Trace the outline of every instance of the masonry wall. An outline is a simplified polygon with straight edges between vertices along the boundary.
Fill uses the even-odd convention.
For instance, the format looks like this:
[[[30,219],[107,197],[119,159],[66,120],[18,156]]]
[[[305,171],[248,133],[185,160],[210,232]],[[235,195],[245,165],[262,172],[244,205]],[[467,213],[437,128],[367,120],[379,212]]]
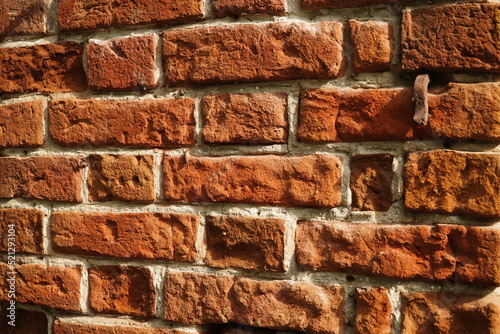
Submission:
[[[0,220],[2,333],[268,333],[282,332],[331,333],[500,333],[500,150],[500,4],[492,2],[353,0],[156,0],[5,0],[0,3]],[[428,122],[422,125],[413,120],[417,105],[428,105]],[[418,84],[417,75],[430,74],[430,86]],[[12,299],[15,303],[15,327],[8,324]]]

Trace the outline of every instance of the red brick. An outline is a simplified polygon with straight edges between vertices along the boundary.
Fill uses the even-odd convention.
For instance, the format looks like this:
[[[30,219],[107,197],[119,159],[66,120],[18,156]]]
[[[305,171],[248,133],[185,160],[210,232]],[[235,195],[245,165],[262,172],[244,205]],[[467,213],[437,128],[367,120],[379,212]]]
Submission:
[[[18,158],[6,157],[0,158],[0,182],[3,186],[0,189],[0,198],[17,198],[38,199],[50,201],[65,202],[82,202],[82,170],[85,164],[81,157],[45,156],[38,156],[29,158]]]
[[[304,282],[282,281],[263,281],[231,276],[221,276],[206,274],[184,273],[172,273],[167,276],[165,306],[165,318],[170,321],[188,324],[226,323],[231,322],[246,325],[276,329],[304,331],[308,333],[343,333],[344,327],[344,293],[342,287],[334,286],[320,286]]]
[[[286,4],[285,0],[214,0],[213,6],[216,17],[235,16],[239,16],[243,14],[258,14],[281,15],[286,15]]]
[[[114,324],[111,322],[105,325],[101,325],[82,322],[65,321],[64,319],[56,319],[54,323],[54,333],[57,334],[186,334],[190,333],[195,334],[203,332],[183,331],[165,328],[149,327],[145,327],[143,323],[135,321],[128,320],[126,324]]]
[[[155,302],[156,296],[153,284],[153,279],[151,271],[146,267],[116,266],[110,265],[108,266],[93,267],[89,269],[89,281],[90,291],[89,296],[90,306],[92,310],[98,313],[121,314],[130,315],[142,318],[153,318],[155,315]]]
[[[113,200],[124,201],[148,202],[154,201],[156,197],[154,187],[153,160],[153,156],[149,155],[140,155],[136,156],[122,155],[91,155],[89,158],[89,177],[88,181],[89,193],[89,199],[92,201],[109,201]]]
[[[0,93],[56,92],[84,91],[87,87],[87,81],[84,70],[82,58],[83,54],[83,45],[75,42],[65,42],[67,43],[39,45],[29,47],[7,48],[0,48],[0,81]]]
[[[494,296],[458,296],[450,293],[434,292],[426,292],[422,293],[413,293],[403,294],[403,311],[402,334],[425,333],[456,333],[479,334],[494,334],[500,332],[500,303],[498,297]]]
[[[194,100],[189,98],[174,99],[118,100],[80,100],[74,99],[53,101],[49,104],[50,122],[50,131],[52,138],[56,144],[64,146],[105,146],[124,147],[128,146],[141,147],[172,147],[196,144],[194,112]]]
[[[462,4],[421,8],[410,11],[403,11],[402,30],[402,69],[411,70],[500,72],[500,46],[498,42],[500,31],[498,23],[498,13],[500,5],[496,4],[469,4]]]
[[[406,3],[418,1],[419,0],[302,0],[302,9],[307,10],[333,9],[340,8],[359,7],[375,5],[381,4],[400,3]]]
[[[391,334],[391,317],[392,307],[387,288],[379,287],[373,287],[371,288],[357,288],[355,293],[356,307],[355,330],[357,334],[370,334],[374,333],[381,334]]]
[[[352,194],[353,210],[370,211],[388,211],[392,203],[392,182],[393,178],[392,165],[394,156],[390,154],[377,154],[373,155],[362,155],[354,156],[351,160],[351,167],[350,186]]]
[[[102,256],[141,259],[160,259],[169,261],[192,262],[196,261],[196,238],[199,221],[197,216],[188,214],[148,213],[96,213],[68,212],[52,213],[51,230],[54,251],[68,254]]]
[[[105,41],[97,40],[90,40],[88,46],[88,67],[87,71],[89,88],[96,91],[105,90],[131,90],[135,89],[144,90],[154,89],[157,85],[157,77],[155,79],[157,38],[152,35],[117,38]]]
[[[247,269],[277,271],[285,271],[284,260],[284,253],[285,221],[281,219],[265,218],[253,218],[233,216],[208,216],[206,224],[207,252],[207,263],[209,266],[225,268],[234,267]]]
[[[46,24],[47,6],[43,0],[3,0],[0,4],[0,36],[27,35],[42,35],[46,33]]]
[[[12,320],[6,317],[12,312],[6,308],[11,306],[9,302],[5,302],[2,308],[1,317],[2,321],[0,323],[0,332],[8,334],[48,334],[48,320],[46,314],[42,312],[31,311],[23,309],[20,309],[16,304],[15,314],[14,327],[9,324]]]
[[[16,279],[15,296],[16,302],[42,306],[65,311],[76,312],[81,311],[80,300],[80,291],[81,269],[73,267],[47,266],[39,264],[21,264],[16,267]],[[7,281],[4,278],[0,283],[0,300],[9,300],[8,295],[9,286]],[[0,262],[0,277],[8,278],[12,277],[10,273],[12,269],[6,264]]]
[[[42,254],[44,253],[43,240],[43,221],[45,214],[41,211],[33,209],[0,209],[0,234],[4,236],[0,242],[0,252],[8,252],[9,245],[8,234],[8,230],[11,229],[9,225],[15,225],[14,229],[15,233],[15,242],[11,240],[15,245],[15,253],[29,253]]]
[[[44,142],[43,133],[43,105],[41,100],[35,101],[24,102],[0,106],[0,148],[27,147],[35,147],[42,146]]]
[[[171,86],[233,82],[245,82],[268,81],[308,78],[336,78],[344,74],[345,62],[342,54],[343,32],[343,24],[339,22],[325,21],[318,23],[297,22],[260,24],[242,24],[204,27],[169,31],[164,34],[164,46],[163,50],[167,80]]]
[[[500,154],[467,153],[445,150],[437,150],[424,152],[415,152],[407,154],[407,161],[405,165],[405,207],[412,212],[429,212],[449,214],[456,214],[480,217],[500,217],[500,180],[499,176],[500,164]]]
[[[119,27],[144,24],[162,24],[185,23],[197,20],[203,17],[203,0],[138,0],[112,1],[90,0],[60,0],[58,10],[58,18],[59,28],[64,31],[71,30],[90,30],[99,28],[114,27]]]
[[[370,72],[389,71],[394,49],[394,36],[392,24],[388,22],[376,21],[370,21],[362,22],[350,19],[349,23],[351,31],[351,44],[353,52],[353,65],[355,72],[359,73]]]
[[[296,235],[296,257],[300,270],[341,272],[355,274],[387,277],[399,279],[415,279],[429,281],[454,281],[460,283],[468,283],[488,285],[500,285],[499,271],[500,235],[499,231],[489,227],[471,227],[448,225],[429,226],[361,224],[304,221],[299,223]]]
[[[334,207],[341,203],[341,161],[337,156],[329,155],[283,156],[268,155],[264,156],[204,157],[197,157],[189,155],[181,157],[164,157],[164,195],[166,201],[195,202],[211,202],[244,203],[286,206]]]
[[[274,144],[287,143],[288,133],[287,106],[287,94],[220,94],[207,96],[202,101],[203,123],[203,141],[210,143],[255,144]]]

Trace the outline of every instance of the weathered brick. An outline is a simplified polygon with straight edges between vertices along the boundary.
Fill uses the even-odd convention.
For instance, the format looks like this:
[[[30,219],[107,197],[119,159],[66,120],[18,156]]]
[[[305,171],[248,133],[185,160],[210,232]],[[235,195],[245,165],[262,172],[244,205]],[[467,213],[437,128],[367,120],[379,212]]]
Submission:
[[[338,286],[320,286],[309,283],[288,281],[262,281],[236,277],[189,273],[172,273],[167,276],[165,306],[165,318],[170,321],[180,322],[186,324],[227,323],[232,322],[245,325],[278,329],[304,331],[310,333],[343,333],[344,327],[344,296],[343,288]]]
[[[14,198],[18,197],[23,198],[63,202],[82,202],[82,170],[84,166],[84,160],[80,157],[46,156],[38,156],[29,158],[20,158],[4,157],[0,158],[0,185],[0,198]]]
[[[193,333],[191,334],[203,333],[196,331],[184,331],[165,328],[147,327],[141,322],[128,320],[126,324],[115,324],[111,322],[105,325],[82,322],[67,321],[64,319],[60,318],[55,320],[54,325],[54,333],[57,334],[184,334]]]
[[[150,270],[144,267],[120,266],[107,266],[93,267],[89,269],[89,288],[90,286],[89,298],[90,306],[92,310],[98,313],[121,314],[131,315],[142,318],[152,318],[155,314],[155,302],[156,296],[154,287],[152,274]]]
[[[456,333],[479,334],[494,334],[500,332],[500,303],[498,297],[494,296],[458,296],[450,293],[436,292],[426,292],[422,293],[411,293],[403,294],[403,309],[402,334],[427,333]]]
[[[498,13],[500,5],[496,4],[472,4],[468,3],[435,7],[427,7],[403,12],[402,29],[402,63],[403,69],[410,70],[500,72],[500,45],[499,41],[500,28],[498,24]]]
[[[174,86],[194,84],[204,84],[230,82],[243,82],[270,81],[307,78],[336,78],[344,74],[345,62],[342,55],[343,27],[342,22],[324,21],[319,23],[296,22],[260,24],[240,24],[228,26],[215,26],[167,31],[164,35],[164,45],[163,49],[166,75],[170,85]]]
[[[436,150],[424,152],[413,152],[408,154],[405,166],[405,207],[412,212],[430,212],[450,214],[457,214],[481,217],[500,217],[500,180],[499,176],[500,164],[500,154],[466,153],[447,150]]]
[[[202,101],[203,123],[203,140],[208,143],[257,144],[278,144],[287,142],[288,134],[287,105],[287,94],[218,94],[204,97]]]
[[[107,146],[122,147],[126,146],[141,147],[172,147],[196,144],[194,112],[194,100],[189,98],[173,99],[119,100],[80,100],[74,99],[53,101],[49,104],[50,124],[50,131],[52,138],[56,144],[66,146]]]
[[[374,333],[381,334],[391,334],[391,319],[392,305],[389,297],[387,288],[379,287],[373,287],[371,288],[357,288],[355,293],[356,307],[355,328],[356,334],[370,334]]]
[[[265,218],[253,218],[233,216],[208,216],[206,224],[207,252],[207,264],[211,266],[224,268],[233,267],[248,269],[276,271],[284,271],[284,249],[285,221],[281,219]]]
[[[353,210],[370,211],[388,211],[392,203],[392,182],[393,178],[392,165],[394,158],[393,154],[375,154],[373,155],[360,155],[352,157],[351,162],[351,167],[350,186],[352,194]]]
[[[0,321],[0,332],[7,334],[48,334],[48,322],[46,314],[42,312],[31,311],[19,308],[17,304],[13,315],[15,327],[10,324],[12,320],[7,317],[12,312],[6,308],[11,306],[9,302],[5,302],[3,306],[0,314],[2,321]]]
[[[389,71],[394,49],[394,36],[392,24],[388,22],[378,21],[369,21],[363,22],[350,19],[349,23],[351,31],[351,43],[353,55],[353,65],[355,72],[359,73],[370,72]]]
[[[46,266],[39,264],[22,264],[16,266],[16,275],[8,274],[12,271],[8,265],[4,263],[0,263],[0,277],[6,278],[0,281],[0,300],[9,300],[8,295],[9,285],[8,278],[15,277],[16,284],[15,289],[16,302],[36,305],[73,312],[81,311],[80,300],[80,291],[81,269],[74,267]]]
[[[243,14],[258,14],[281,15],[286,15],[286,4],[285,0],[215,0],[213,4],[214,13],[216,17],[235,16],[239,16]]]
[[[108,201],[112,200],[144,202],[154,201],[156,197],[154,187],[153,162],[153,156],[149,155],[140,155],[136,156],[122,155],[91,155],[89,158],[89,176],[88,180],[89,194],[90,201]]]
[[[44,142],[43,133],[43,105],[41,100],[24,102],[0,106],[0,148],[25,147],[35,147],[42,146]]]
[[[41,35],[46,33],[46,14],[47,8],[46,3],[42,0],[3,0],[0,4],[0,36],[25,35]]]
[[[4,236],[0,242],[0,252],[8,252],[8,248],[13,248],[8,245],[9,241],[7,237],[10,229],[9,225],[14,225],[15,237],[14,247],[16,253],[26,253],[43,254],[44,250],[43,243],[43,223],[44,213],[41,211],[33,209],[0,209],[0,234]]]
[[[67,43],[39,45],[27,47],[9,48],[0,48],[0,81],[0,93],[56,92],[84,91],[87,87],[87,81],[83,66],[83,45],[75,42],[65,42]]]
[[[450,281],[488,285],[500,285],[499,265],[500,241],[499,231],[489,227],[471,227],[448,225],[428,226],[364,224],[335,223],[327,222],[301,221],[298,226],[296,236],[296,259],[301,270],[342,272],[354,274],[367,275],[404,279],[416,279],[430,281]]]
[[[114,90],[131,90],[136,89],[143,90],[154,89],[157,85],[157,78],[155,77],[156,65],[156,59],[157,37],[150,35],[138,36],[121,38],[117,38],[105,41],[97,40],[90,40],[87,48],[88,56],[88,84],[90,89],[99,91]]]
[[[199,221],[197,215],[183,214],[153,213],[98,213],[68,212],[64,211],[52,213],[51,229],[53,248],[55,252],[83,255],[106,256],[140,259],[161,259],[169,261],[194,262],[196,258],[196,238]]]
[[[278,156],[269,155],[263,156],[205,157],[197,157],[188,155],[180,157],[164,157],[164,195],[166,201],[195,202],[213,202],[246,203],[270,205],[289,206],[331,207],[339,205],[341,201],[341,159],[334,155]]]
[[[307,10],[333,9],[340,8],[359,7],[375,5],[381,4],[396,3],[406,3],[418,1],[419,0],[302,0],[302,9]]]
[[[203,0],[127,0],[123,1],[81,0],[60,0],[58,10],[58,22],[60,29],[64,31],[73,30],[90,30],[99,28],[114,27],[119,27],[144,24],[163,24],[184,23],[194,21],[203,17]]]

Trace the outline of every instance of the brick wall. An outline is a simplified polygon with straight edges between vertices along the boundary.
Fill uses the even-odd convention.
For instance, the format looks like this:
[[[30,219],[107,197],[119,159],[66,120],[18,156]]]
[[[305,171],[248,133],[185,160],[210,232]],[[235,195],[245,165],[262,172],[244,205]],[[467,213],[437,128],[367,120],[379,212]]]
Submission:
[[[286,331],[326,334],[500,333],[500,114],[500,4],[493,2],[358,0],[5,0],[0,3],[0,251],[0,300],[2,304],[0,332],[14,329],[8,325],[10,277],[9,248],[16,247],[16,326],[13,333],[87,334],[282,333]],[[420,124],[412,119],[421,100],[428,106],[428,123]],[[416,76],[430,74],[428,94],[413,96],[428,87],[414,87]],[[14,225],[15,246],[6,236]]]

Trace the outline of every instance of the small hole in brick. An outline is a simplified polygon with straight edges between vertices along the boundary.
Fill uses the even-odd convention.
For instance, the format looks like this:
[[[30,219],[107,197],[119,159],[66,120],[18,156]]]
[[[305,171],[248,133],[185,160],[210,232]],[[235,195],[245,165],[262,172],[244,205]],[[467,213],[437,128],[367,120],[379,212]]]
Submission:
[[[352,282],[355,281],[355,277],[351,275],[347,275],[346,278],[346,279],[348,282]]]

